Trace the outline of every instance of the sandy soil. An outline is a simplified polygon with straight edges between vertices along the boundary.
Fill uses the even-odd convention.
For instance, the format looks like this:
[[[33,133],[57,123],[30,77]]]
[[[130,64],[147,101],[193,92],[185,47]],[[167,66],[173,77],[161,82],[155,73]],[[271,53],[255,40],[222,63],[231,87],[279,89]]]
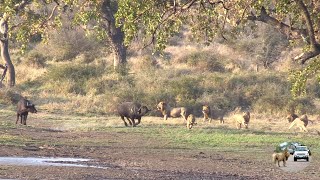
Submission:
[[[41,128],[31,128],[19,126],[0,133],[3,133],[31,138],[38,142],[40,141],[47,142],[51,140],[60,140],[64,142],[69,142],[68,145],[64,145],[46,146],[48,145],[35,146],[30,142],[23,147],[19,147],[4,145],[0,145],[0,157],[65,157],[86,158],[93,159],[85,165],[98,166],[101,168],[93,167],[34,166],[8,165],[0,165],[0,179],[185,179],[282,179],[320,179],[319,168],[310,165],[301,171],[289,172],[276,167],[271,161],[271,154],[266,154],[267,158],[259,159],[254,154],[246,152],[225,152],[208,150],[192,149],[167,148],[162,145],[166,142],[157,139],[147,138],[138,133],[100,132],[80,132],[53,130],[49,127]],[[85,144],[79,145],[71,143],[78,138],[101,139],[106,141],[105,145],[95,145]],[[270,162],[265,160],[270,158]]]

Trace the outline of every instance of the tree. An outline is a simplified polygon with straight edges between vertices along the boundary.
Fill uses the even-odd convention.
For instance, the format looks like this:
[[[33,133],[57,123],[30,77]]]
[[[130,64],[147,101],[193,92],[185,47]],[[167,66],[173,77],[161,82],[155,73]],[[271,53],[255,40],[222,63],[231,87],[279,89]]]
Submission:
[[[9,49],[9,40],[13,40],[21,43],[23,49],[25,49],[27,44],[32,37],[36,35],[41,35],[41,40],[48,41],[48,35],[47,33],[49,28],[59,28],[63,24],[61,17],[63,13],[69,10],[74,12],[74,23],[83,27],[93,27],[91,28],[86,28],[89,32],[93,31],[99,39],[108,41],[111,46],[114,53],[114,66],[116,70],[122,71],[126,64],[126,53],[127,47],[123,44],[124,34],[120,27],[116,27],[114,14],[117,12],[117,0],[60,0],[45,0],[41,1],[31,0],[0,0],[0,30],[1,40],[0,38],[1,55],[6,64],[9,74],[9,86],[15,86],[15,73],[14,66],[10,58]]]
[[[319,61],[320,47],[319,43],[320,33],[319,29],[320,25],[320,2],[316,0],[251,0],[247,1],[243,0],[231,0],[227,1],[213,0],[162,0],[158,1],[148,0],[138,0],[134,1],[128,0],[119,0],[119,9],[116,16],[118,25],[122,27],[125,34],[125,42],[128,46],[130,42],[141,34],[146,34],[143,38],[143,42],[147,45],[154,45],[155,50],[163,50],[166,46],[168,39],[181,30],[181,27],[188,27],[193,33],[194,37],[200,41],[205,41],[210,43],[215,36],[220,36],[226,39],[231,34],[241,32],[242,27],[249,21],[260,21],[271,25],[287,36],[290,40],[295,41],[303,39],[305,43],[305,51],[293,59],[303,64],[309,61]],[[293,81],[298,80],[298,76],[293,76]],[[320,67],[315,70],[320,70]],[[311,74],[307,72],[305,74]]]
[[[126,57],[127,47],[124,43],[124,34],[121,28],[121,26],[117,27],[116,22],[115,16],[114,16],[118,9],[118,1],[114,0],[102,0],[80,1],[74,0],[67,3],[70,7],[70,8],[74,8],[75,12],[75,18],[74,20],[76,24],[80,25],[86,29],[88,33],[92,33],[96,34],[98,38],[102,40],[106,40],[111,46],[113,52],[114,58],[114,69],[118,71],[122,71],[126,65]]]
[[[8,68],[9,76],[9,80],[8,82],[10,87],[15,86],[15,69],[10,57],[9,48],[9,40],[11,39],[21,43],[22,50],[26,47],[26,43],[30,40],[31,37],[37,34],[45,34],[46,30],[45,30],[49,25],[48,23],[52,18],[56,9],[59,4],[57,1],[48,0],[46,1],[19,0],[18,0],[0,0],[0,40],[1,56],[7,65],[3,66],[5,73]],[[47,6],[53,3],[56,5],[52,8],[52,12],[49,14],[46,12],[41,12],[37,10],[44,6]]]

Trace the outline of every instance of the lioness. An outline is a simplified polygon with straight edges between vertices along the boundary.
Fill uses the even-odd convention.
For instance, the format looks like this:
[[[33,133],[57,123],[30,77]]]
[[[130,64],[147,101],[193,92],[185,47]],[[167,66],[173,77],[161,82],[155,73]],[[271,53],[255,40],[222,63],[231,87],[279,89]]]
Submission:
[[[167,120],[168,117],[173,117],[173,118],[177,117],[181,117],[181,115],[186,122],[187,120],[187,109],[184,107],[171,108],[170,105],[165,102],[159,102],[158,106],[157,104],[157,109],[161,111],[162,115],[164,116],[164,120]]]
[[[309,121],[313,123],[313,121],[309,120],[307,115],[305,114],[301,116],[300,115],[299,119],[304,122],[304,126],[306,127],[308,125]],[[295,114],[289,114],[287,117],[288,122],[291,123],[297,118],[299,117]]]
[[[196,120],[194,115],[192,114],[190,114],[187,119],[187,128],[190,129],[193,127],[191,126],[198,124],[194,121]]]
[[[245,112],[242,113],[244,114],[235,114],[234,117],[233,117],[236,122],[237,129],[241,129],[242,124],[246,129],[248,129],[248,125],[250,120],[250,112],[248,111]]]
[[[226,111],[221,110],[211,111],[210,106],[206,105],[203,105],[202,110],[202,112],[204,116],[203,120],[204,122],[209,119],[209,123],[211,123],[212,119],[219,119],[220,123],[223,124],[224,124],[224,119],[223,119],[225,112]]]
[[[272,156],[273,163],[276,164],[278,161],[278,167],[280,167],[280,161],[283,161],[283,165],[284,167],[286,166],[286,162],[288,159],[290,155],[290,154],[286,148],[283,152],[279,153],[273,153]]]
[[[211,111],[210,106],[206,105],[203,105],[202,110],[202,112],[204,116],[203,120],[204,122],[209,119],[210,124],[212,120],[211,115]]]
[[[297,125],[299,127],[300,131],[308,132],[307,128],[306,130],[306,125],[304,121],[302,119],[298,118],[296,118],[290,125],[288,129],[290,129],[295,125]]]

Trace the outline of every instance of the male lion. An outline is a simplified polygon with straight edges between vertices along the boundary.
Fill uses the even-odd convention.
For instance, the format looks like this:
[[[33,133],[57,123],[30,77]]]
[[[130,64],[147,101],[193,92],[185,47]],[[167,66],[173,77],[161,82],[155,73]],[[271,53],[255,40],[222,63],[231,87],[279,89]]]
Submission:
[[[211,123],[212,119],[219,119],[221,124],[224,124],[224,120],[223,118],[225,114],[225,111],[221,110],[219,110],[211,111],[210,106],[206,105],[203,105],[202,110],[202,112],[204,116],[203,120],[204,122],[209,119],[209,123]]]
[[[299,117],[295,114],[293,113],[292,113],[288,114],[288,116],[286,118],[290,124],[292,122],[297,118]]]
[[[286,148],[283,152],[279,153],[273,153],[272,156],[273,163],[276,164],[278,161],[278,167],[280,167],[280,161],[283,161],[283,165],[284,167],[286,166],[286,162],[288,159],[290,155],[290,154]]]
[[[194,115],[192,114],[190,114],[187,119],[187,128],[190,129],[193,127],[191,126],[198,124],[194,121],[196,120]]]
[[[181,115],[186,122],[187,120],[187,109],[184,107],[171,108],[170,105],[165,102],[162,102],[162,101],[157,105],[157,109],[161,111],[162,115],[164,116],[164,120],[167,120],[168,117],[173,117],[173,118],[177,117],[181,117]]]
[[[246,129],[248,129],[248,125],[250,120],[250,113],[249,111],[245,111],[247,112],[243,112],[242,114],[235,114],[234,117],[233,117],[236,122],[236,125],[238,129],[241,129],[242,124]]]

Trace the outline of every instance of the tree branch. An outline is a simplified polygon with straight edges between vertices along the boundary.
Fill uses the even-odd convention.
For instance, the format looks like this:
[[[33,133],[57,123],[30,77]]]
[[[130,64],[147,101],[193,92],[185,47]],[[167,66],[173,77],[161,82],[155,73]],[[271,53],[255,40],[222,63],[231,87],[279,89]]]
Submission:
[[[288,35],[293,38],[295,39],[299,39],[302,37],[300,36],[306,37],[307,35],[307,31],[304,29],[302,29],[294,28],[282,22],[281,22],[275,18],[270,16],[266,11],[267,10],[263,7],[262,6],[261,11],[259,16],[257,16],[252,13],[251,12],[251,16],[248,16],[248,20],[256,21],[260,21],[266,23],[275,27],[282,33]]]
[[[265,8],[263,7],[261,8],[261,12],[259,16],[255,16],[252,12],[251,14],[252,15],[248,17],[248,20],[256,21],[260,21],[271,25],[275,27],[280,30],[283,34],[289,35],[289,37],[291,37],[295,39],[308,38],[308,39],[307,43],[310,44],[311,48],[308,52],[305,52],[294,58],[295,61],[299,61],[303,64],[310,59],[320,54],[320,46],[316,41],[313,26],[310,15],[306,7],[302,1],[300,0],[295,0],[295,1],[300,9],[301,9],[303,17],[305,18],[307,29],[302,29],[294,28],[272,17],[267,13]]]
[[[320,46],[316,40],[315,35],[315,34],[309,11],[305,5],[302,0],[295,0],[296,3],[302,12],[302,14],[306,22],[306,24],[308,35],[309,40],[311,48],[308,52],[303,53],[293,59],[300,61],[303,65],[307,60],[320,54]]]

